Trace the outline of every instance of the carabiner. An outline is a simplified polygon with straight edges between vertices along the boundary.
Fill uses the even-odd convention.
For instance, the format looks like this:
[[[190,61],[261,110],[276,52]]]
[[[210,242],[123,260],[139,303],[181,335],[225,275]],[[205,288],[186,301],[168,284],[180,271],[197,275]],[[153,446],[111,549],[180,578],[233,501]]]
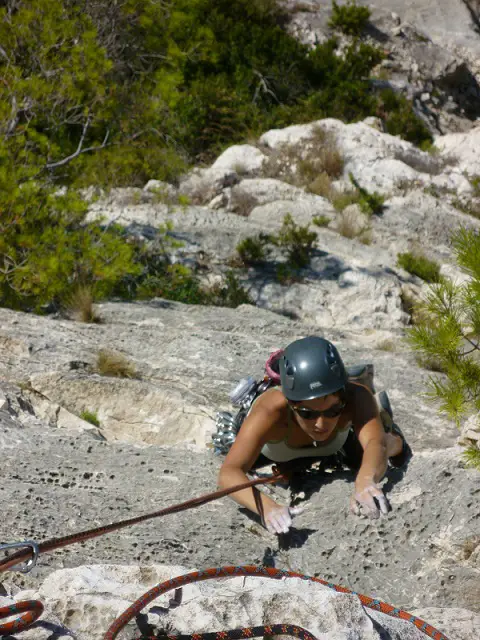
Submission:
[[[24,565],[14,565],[7,570],[14,571],[22,573],[27,573],[31,571],[36,564],[38,559],[39,553],[39,549],[38,544],[33,541],[28,540],[21,542],[4,544],[0,545],[0,553],[7,550],[12,549],[20,549],[26,547],[31,548],[32,552],[32,557],[25,561]]]

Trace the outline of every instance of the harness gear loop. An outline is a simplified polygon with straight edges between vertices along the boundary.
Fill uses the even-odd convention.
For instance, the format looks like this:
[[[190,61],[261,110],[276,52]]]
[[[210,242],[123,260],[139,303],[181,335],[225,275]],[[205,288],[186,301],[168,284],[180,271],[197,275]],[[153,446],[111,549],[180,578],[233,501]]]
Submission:
[[[8,567],[4,570],[19,572],[24,574],[28,573],[33,569],[37,562],[40,550],[39,545],[35,542],[27,539],[26,541],[14,543],[9,543],[0,545],[0,552],[9,550],[10,549],[22,549],[26,547],[31,549],[32,554],[30,558],[26,558],[23,565],[19,564]]]

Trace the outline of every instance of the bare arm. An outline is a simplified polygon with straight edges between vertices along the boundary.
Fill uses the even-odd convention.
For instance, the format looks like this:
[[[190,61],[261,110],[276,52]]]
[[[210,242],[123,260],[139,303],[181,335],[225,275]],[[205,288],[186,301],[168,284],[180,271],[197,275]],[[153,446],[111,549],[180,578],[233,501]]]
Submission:
[[[358,504],[363,505],[371,517],[378,517],[379,513],[374,498],[378,501],[382,513],[388,513],[388,504],[383,493],[377,484],[385,474],[388,465],[386,435],[380,417],[375,399],[369,390],[358,386],[355,398],[355,413],[354,426],[357,437],[363,449],[362,462],[355,481],[355,491],[351,504],[353,512],[358,513]]]
[[[218,484],[219,488],[224,489],[248,481],[246,474],[251,468],[258,457],[265,442],[274,438],[273,433],[275,426],[282,417],[282,397],[273,391],[265,394],[258,399],[250,413],[245,420],[233,445],[226,457],[219,473]],[[230,495],[237,503],[262,517],[277,505],[274,501],[256,488],[249,488]]]
[[[363,449],[363,454],[362,463],[357,476],[357,481],[363,479],[369,479],[376,483],[380,481],[386,472],[388,459],[387,458],[386,436],[375,399],[371,393],[366,389],[360,387],[356,391],[356,406],[354,424],[355,431],[358,439]]]

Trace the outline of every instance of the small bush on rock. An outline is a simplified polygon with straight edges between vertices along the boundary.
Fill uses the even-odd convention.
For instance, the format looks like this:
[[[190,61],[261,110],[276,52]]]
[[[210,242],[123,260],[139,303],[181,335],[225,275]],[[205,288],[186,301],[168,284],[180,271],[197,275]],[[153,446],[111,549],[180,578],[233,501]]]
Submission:
[[[472,187],[473,191],[473,196],[476,198],[480,198],[480,177],[479,175],[475,175],[470,178],[470,183]]]
[[[290,266],[295,269],[300,269],[308,266],[314,247],[317,236],[314,231],[310,231],[308,226],[301,226],[296,224],[289,213],[284,218],[282,226],[274,241],[277,246],[284,248],[287,254],[287,261]]]
[[[264,263],[267,259],[268,255],[268,248],[267,246],[270,241],[270,237],[266,234],[261,233],[254,237],[248,237],[243,240],[237,245],[236,250],[238,253],[243,264],[247,266],[252,265],[256,265]]]
[[[189,267],[179,264],[166,264],[163,269],[156,274],[147,276],[138,286],[136,297],[139,299],[149,299],[157,297],[168,299],[187,304],[209,304],[208,298],[198,279]]]
[[[324,197],[330,200],[332,199],[332,182],[329,176],[326,172],[322,172],[308,185],[307,189],[309,192],[319,196]]]
[[[213,287],[208,293],[210,304],[227,307],[235,308],[242,304],[255,304],[248,292],[244,289],[233,271],[230,270],[226,272],[225,284]]]
[[[470,467],[474,468],[480,471],[480,450],[475,445],[471,445],[466,448],[463,455],[466,465]],[[476,543],[480,545],[480,542]]]
[[[354,36],[360,36],[368,23],[371,13],[370,8],[358,6],[354,0],[350,1],[343,5],[339,5],[333,0],[332,5],[332,13],[328,24],[332,29],[336,29],[347,35]]]
[[[318,216],[314,216],[312,219],[312,223],[316,226],[320,227],[320,228],[324,227],[328,227],[328,226],[330,222],[331,221],[329,217],[324,215],[320,215]]]
[[[127,358],[120,353],[107,349],[103,349],[98,352],[96,367],[96,372],[103,376],[125,378],[129,378],[131,379],[139,377],[136,371],[134,364],[130,362]]]
[[[364,217],[365,216],[360,216],[354,211],[348,209],[338,213],[336,223],[336,229],[338,233],[344,237],[351,239],[356,238],[364,244],[371,244],[371,228]]]
[[[101,425],[96,413],[88,410],[87,410],[80,412],[80,418],[81,418],[87,422],[97,427],[100,427]]]
[[[101,319],[97,314],[94,307],[94,299],[91,287],[85,286],[81,286],[74,291],[67,301],[65,309],[66,314],[71,318],[78,321],[86,323],[100,323]]]
[[[371,193],[361,186],[351,172],[349,176],[352,183],[358,191],[358,204],[363,213],[370,215],[382,213],[383,205],[385,201],[385,197],[377,192]]]
[[[418,252],[405,252],[397,255],[398,265],[410,273],[419,277],[429,283],[435,283],[440,281],[440,266],[434,261],[430,260]]]

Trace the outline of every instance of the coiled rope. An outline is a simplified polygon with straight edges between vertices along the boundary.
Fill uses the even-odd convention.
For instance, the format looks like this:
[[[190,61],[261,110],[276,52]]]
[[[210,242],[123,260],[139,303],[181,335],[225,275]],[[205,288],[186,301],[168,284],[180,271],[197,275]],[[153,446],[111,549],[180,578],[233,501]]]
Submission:
[[[243,576],[278,579],[289,578],[296,578],[321,584],[338,592],[357,596],[365,607],[381,612],[390,616],[408,621],[427,636],[436,640],[449,640],[445,635],[423,620],[401,609],[396,608],[380,600],[360,594],[345,587],[330,583],[322,579],[291,571],[261,566],[245,565],[247,566],[225,566],[188,573],[166,581],[154,587],[145,593],[138,599],[114,621],[104,636],[103,640],[115,640],[119,632],[146,606],[155,599],[167,591],[179,588],[192,583],[213,579]],[[201,633],[184,636],[196,640],[205,640],[213,637],[219,640],[225,640],[254,637],[253,630],[263,627],[249,627],[244,629],[218,632],[214,635]],[[168,634],[163,634],[174,640],[179,636]],[[286,627],[293,628],[293,624]]]

